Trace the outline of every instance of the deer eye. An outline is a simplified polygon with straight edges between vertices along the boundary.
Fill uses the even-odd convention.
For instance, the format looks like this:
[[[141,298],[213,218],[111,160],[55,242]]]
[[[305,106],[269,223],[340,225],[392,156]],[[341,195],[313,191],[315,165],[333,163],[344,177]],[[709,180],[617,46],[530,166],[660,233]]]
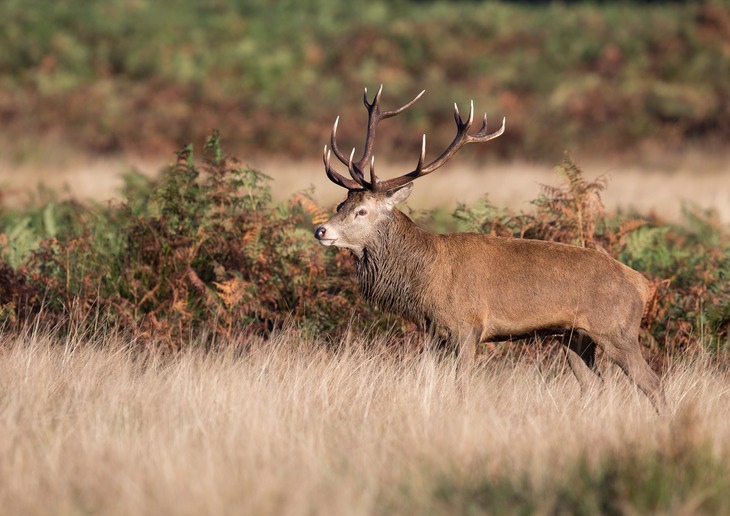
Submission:
[[[367,210],[363,208],[361,208],[354,214],[357,216],[363,216],[367,215]]]

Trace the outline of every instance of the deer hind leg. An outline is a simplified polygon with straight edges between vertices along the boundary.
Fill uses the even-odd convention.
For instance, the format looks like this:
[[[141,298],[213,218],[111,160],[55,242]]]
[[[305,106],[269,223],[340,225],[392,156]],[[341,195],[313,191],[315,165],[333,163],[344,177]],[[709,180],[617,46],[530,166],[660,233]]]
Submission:
[[[602,385],[602,378],[596,365],[595,358],[596,344],[590,337],[580,330],[569,332],[564,335],[562,341],[568,362],[581,388],[582,395],[584,395],[598,385]]]
[[[609,358],[614,361],[648,398],[659,415],[663,415],[668,410],[660,377],[653,371],[641,354],[637,335],[630,337],[598,340],[598,343]]]

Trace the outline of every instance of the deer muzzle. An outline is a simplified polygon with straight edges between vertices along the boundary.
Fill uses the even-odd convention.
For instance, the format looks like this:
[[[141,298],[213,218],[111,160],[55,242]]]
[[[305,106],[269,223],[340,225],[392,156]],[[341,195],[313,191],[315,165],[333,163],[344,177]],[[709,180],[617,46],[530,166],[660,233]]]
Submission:
[[[326,225],[319,225],[314,230],[314,235],[321,245],[326,246],[330,246],[334,244],[337,238],[331,238],[327,231]]]

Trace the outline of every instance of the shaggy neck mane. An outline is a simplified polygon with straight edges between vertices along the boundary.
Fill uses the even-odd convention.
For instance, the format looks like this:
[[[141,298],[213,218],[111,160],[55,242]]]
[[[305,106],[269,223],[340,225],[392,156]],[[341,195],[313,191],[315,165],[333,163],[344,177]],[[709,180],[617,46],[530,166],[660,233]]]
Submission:
[[[363,296],[370,302],[382,309],[399,314],[419,324],[426,322],[427,316],[427,307],[423,306],[423,294],[426,288],[425,280],[429,275],[423,273],[432,266],[436,253],[436,249],[433,240],[436,236],[418,228],[413,221],[400,211],[393,209],[393,214],[376,229],[373,240],[364,249],[361,258],[356,258],[358,282]]]

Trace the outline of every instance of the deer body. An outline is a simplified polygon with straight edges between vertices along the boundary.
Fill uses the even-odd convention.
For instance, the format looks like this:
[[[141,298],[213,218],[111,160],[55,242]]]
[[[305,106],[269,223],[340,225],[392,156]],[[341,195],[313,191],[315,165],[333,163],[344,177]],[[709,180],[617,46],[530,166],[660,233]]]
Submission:
[[[542,330],[579,329],[594,332],[617,332],[641,319],[650,291],[647,281],[637,272],[599,252],[558,243],[497,237],[468,233],[440,235],[423,231],[397,208],[373,241],[368,243],[356,258],[359,286],[364,297],[380,308],[402,315],[424,327],[431,326],[441,335],[455,336],[472,332],[480,342],[506,339]],[[558,266],[561,262],[572,265],[568,271]],[[586,306],[587,297],[593,301]]]
[[[599,251],[546,241],[496,237],[471,233],[439,235],[423,230],[395,207],[409,196],[413,180],[439,167],[465,143],[490,139],[502,133],[486,134],[486,123],[477,135],[466,135],[473,115],[465,124],[456,112],[457,136],[451,146],[434,162],[424,167],[425,139],[417,169],[406,175],[380,183],[374,174],[372,156],[372,136],[380,114],[378,107],[380,91],[371,105],[365,100],[370,116],[365,156],[357,163],[346,160],[335,146],[336,123],[332,137],[332,147],[341,162],[347,163],[352,180],[342,177],[329,166],[329,154],[325,148],[325,165],[329,178],[348,189],[348,196],[329,221],[315,228],[315,237],[323,244],[349,249],[355,257],[360,290],[368,301],[385,310],[399,314],[415,323],[441,343],[449,345],[458,353],[460,371],[470,370],[478,343],[520,337],[537,333],[562,333],[569,363],[581,386],[587,390],[599,376],[594,362],[596,345],[631,377],[659,411],[664,409],[664,397],[659,378],[642,357],[638,343],[640,323],[651,293],[648,281],[639,273]],[[365,181],[361,168],[370,160],[371,182]],[[399,113],[403,109],[383,114],[383,118]]]

